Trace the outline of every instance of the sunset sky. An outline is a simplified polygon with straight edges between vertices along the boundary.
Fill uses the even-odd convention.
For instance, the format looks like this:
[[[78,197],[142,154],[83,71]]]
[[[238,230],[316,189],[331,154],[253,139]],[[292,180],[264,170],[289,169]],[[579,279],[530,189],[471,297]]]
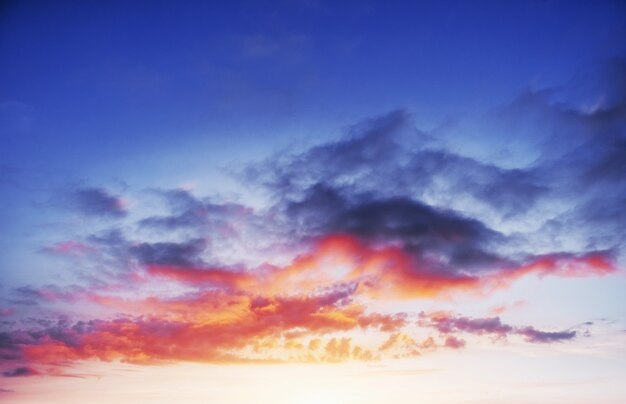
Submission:
[[[153,1],[22,1],[2,2],[0,14],[0,401],[14,403],[265,403],[270,404],[481,403],[626,403],[626,28],[626,5],[619,1]]]

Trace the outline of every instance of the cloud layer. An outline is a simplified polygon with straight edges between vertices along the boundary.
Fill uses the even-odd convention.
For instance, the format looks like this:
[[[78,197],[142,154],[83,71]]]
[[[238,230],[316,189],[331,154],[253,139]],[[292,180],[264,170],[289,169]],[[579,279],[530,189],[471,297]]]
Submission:
[[[553,91],[525,93],[498,113],[513,128],[517,121],[541,123],[542,130],[550,133],[533,162],[515,167],[461,153],[446,146],[434,134],[416,129],[407,111],[397,111],[353,125],[343,138],[293,153],[282,153],[247,167],[239,176],[244,185],[262,193],[269,202],[259,209],[240,202],[200,196],[184,189],[152,189],[142,194],[163,210],[131,210],[123,198],[103,187],[77,187],[64,193],[64,205],[80,216],[88,229],[80,236],[63,238],[40,248],[45,256],[65,259],[79,274],[72,283],[61,285],[30,285],[11,290],[0,335],[3,377],[20,377],[62,373],[61,367],[83,360],[122,361],[137,363],[192,361],[216,363],[269,362],[332,362],[416,356],[442,349],[462,350],[475,338],[533,344],[565,343],[578,337],[576,329],[556,325],[554,329],[540,330],[531,325],[506,324],[500,317],[471,317],[445,311],[403,312],[378,309],[380,303],[417,300],[436,302],[461,295],[479,299],[529,276],[562,278],[610,275],[617,272],[623,259],[626,155],[624,60],[611,61],[611,96],[593,109],[576,108],[559,100]],[[536,223],[535,228],[522,227],[528,222]]]

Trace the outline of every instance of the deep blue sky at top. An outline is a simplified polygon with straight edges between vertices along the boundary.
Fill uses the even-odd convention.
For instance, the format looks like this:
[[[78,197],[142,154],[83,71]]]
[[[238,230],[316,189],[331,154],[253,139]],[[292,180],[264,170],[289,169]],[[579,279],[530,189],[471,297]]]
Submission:
[[[60,171],[80,176],[86,167],[201,142],[206,146],[227,154],[266,152],[293,139],[334,137],[343,126],[402,106],[414,114],[418,124],[433,127],[449,119],[462,119],[510,100],[524,88],[562,85],[578,73],[622,51],[626,10],[619,2],[536,1],[352,2],[285,1],[249,2],[214,1],[204,2],[141,1],[16,1],[3,4],[0,33],[0,88],[2,143],[0,161],[11,169]]]

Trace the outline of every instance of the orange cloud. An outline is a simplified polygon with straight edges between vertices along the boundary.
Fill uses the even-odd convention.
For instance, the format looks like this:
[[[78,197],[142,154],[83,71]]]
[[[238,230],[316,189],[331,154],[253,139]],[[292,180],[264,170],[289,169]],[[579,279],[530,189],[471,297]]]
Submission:
[[[142,310],[149,310],[154,314],[147,316],[122,318],[113,320],[96,320],[71,324],[66,321],[50,327],[25,332],[17,331],[6,334],[7,355],[17,362],[32,364],[59,364],[88,359],[96,359],[104,361],[121,360],[136,363],[147,363],[168,361],[234,362],[254,360],[275,360],[267,352],[279,345],[277,341],[284,338],[283,349],[304,350],[304,346],[295,336],[319,335],[356,329],[395,330],[405,325],[404,316],[367,313],[364,306],[351,303],[354,287],[344,286],[313,295],[301,295],[286,297],[252,297],[244,294],[230,295],[224,291],[206,292],[183,299],[163,299],[151,298],[140,301]],[[371,354],[365,349],[353,348],[348,355],[341,352],[343,344],[336,348],[331,344],[326,347],[325,360],[368,359]],[[320,343],[312,340],[309,345],[310,350],[316,350]],[[247,356],[244,351],[249,348],[259,355]]]
[[[593,252],[585,255],[557,254],[535,257],[516,267],[502,267],[496,271],[465,273],[460,267],[454,271],[442,270],[437,262],[416,258],[400,247],[387,245],[381,246],[370,245],[348,235],[328,235],[317,242],[310,252],[297,257],[288,265],[280,267],[267,264],[251,270],[237,270],[156,265],[148,265],[147,270],[150,275],[169,279],[179,282],[197,285],[207,285],[249,292],[262,290],[266,294],[280,294],[290,290],[307,293],[338,283],[355,283],[359,285],[359,292],[366,293],[372,297],[400,299],[445,297],[457,292],[483,293],[497,288],[506,287],[519,278],[531,274],[565,277],[600,276],[617,271],[611,259],[605,252]]]
[[[322,239],[307,253],[300,255],[284,267],[266,265],[254,270],[238,270],[160,265],[148,265],[140,282],[149,282],[154,279],[165,279],[191,286],[193,291],[173,298],[155,296],[144,298],[126,298],[90,292],[85,287],[67,291],[56,288],[30,289],[21,291],[31,297],[51,301],[75,302],[83,300],[127,313],[124,318],[71,323],[28,330],[15,330],[4,333],[3,357],[9,358],[14,368],[42,364],[63,364],[85,359],[118,360],[140,363],[171,361],[235,362],[282,360],[272,353],[278,349],[296,352],[290,360],[321,361],[370,360],[387,351],[400,356],[415,355],[441,347],[460,348],[466,343],[450,333],[455,332],[483,333],[494,336],[519,335],[531,342],[551,342],[573,338],[575,333],[568,331],[546,332],[527,327],[517,329],[499,322],[499,318],[475,319],[455,317],[447,313],[432,313],[421,318],[422,326],[435,328],[447,338],[439,344],[431,337],[419,342],[400,332],[408,320],[405,313],[390,314],[370,312],[360,299],[362,295],[381,299],[445,297],[454,292],[484,293],[495,288],[505,287],[520,277],[528,275],[572,277],[609,274],[616,270],[609,256],[601,251],[583,255],[558,254],[536,257],[517,267],[470,275],[461,272],[440,271],[432,262],[421,261],[397,246],[372,246],[347,235],[331,235]],[[369,350],[353,344],[350,338],[336,338],[333,333],[348,332],[356,329],[368,329],[392,334],[375,355]],[[331,339],[323,346],[319,335],[330,335]],[[302,339],[310,338],[307,346]]]

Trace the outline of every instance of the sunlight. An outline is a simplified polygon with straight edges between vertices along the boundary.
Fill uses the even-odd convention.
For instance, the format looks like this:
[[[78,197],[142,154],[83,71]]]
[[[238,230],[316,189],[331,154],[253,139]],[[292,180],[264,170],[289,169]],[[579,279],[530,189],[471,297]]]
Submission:
[[[304,392],[299,394],[290,401],[289,404],[345,404],[350,402],[343,396],[335,391],[323,390],[325,391],[308,392]]]

